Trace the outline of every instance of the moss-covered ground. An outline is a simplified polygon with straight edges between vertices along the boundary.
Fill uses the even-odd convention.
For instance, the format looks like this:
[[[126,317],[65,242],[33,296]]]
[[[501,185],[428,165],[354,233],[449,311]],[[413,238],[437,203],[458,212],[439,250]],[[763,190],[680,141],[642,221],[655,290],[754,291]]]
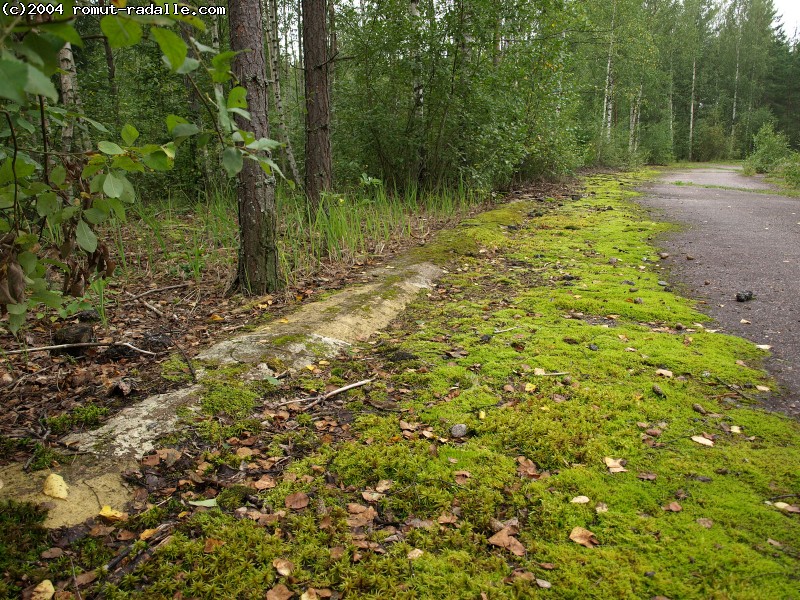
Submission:
[[[321,361],[283,389],[211,379],[194,432],[195,462],[162,502],[152,488],[150,510],[119,526],[141,538],[129,554],[129,568],[101,575],[90,590],[107,598],[263,598],[314,597],[439,599],[562,598],[800,598],[800,516],[794,512],[800,490],[800,427],[790,419],[761,411],[753,403],[771,383],[759,366],[765,354],[748,341],[716,333],[704,314],[669,288],[651,240],[666,229],[635,207],[629,186],[648,174],[587,178],[581,198],[571,202],[516,202],[469,220],[419,251],[421,258],[439,261],[449,271],[434,290],[421,296],[392,328],[336,360]],[[305,413],[275,401],[294,390],[299,399],[369,377],[373,382],[320,403]],[[79,572],[105,564],[105,558],[74,565]],[[49,573],[54,580],[73,577],[52,564]],[[152,533],[160,523],[170,537]],[[187,504],[205,498],[207,507]],[[451,430],[465,424],[466,435]]]

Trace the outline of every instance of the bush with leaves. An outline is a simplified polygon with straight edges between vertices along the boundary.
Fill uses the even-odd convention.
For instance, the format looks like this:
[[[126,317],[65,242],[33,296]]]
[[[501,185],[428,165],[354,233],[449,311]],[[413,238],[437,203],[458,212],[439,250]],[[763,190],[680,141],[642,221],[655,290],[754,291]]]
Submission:
[[[226,96],[218,84],[211,94],[194,85],[214,127],[205,129],[176,114],[165,119],[171,140],[164,143],[140,143],[136,126],[127,123],[116,136],[104,125],[81,114],[72,106],[58,105],[59,95],[51,79],[59,69],[59,54],[66,43],[79,47],[83,43],[71,20],[72,6],[68,3],[58,3],[53,14],[37,22],[18,17],[0,16],[0,71],[5,79],[0,87],[0,111],[6,126],[0,130],[0,312],[9,314],[8,327],[14,333],[24,324],[27,310],[41,303],[64,314],[81,305],[68,297],[81,297],[94,280],[112,276],[116,265],[98,227],[112,219],[125,220],[126,207],[136,200],[128,175],[171,170],[180,145],[192,137],[195,147],[202,147],[215,137],[222,148],[221,161],[226,173],[233,178],[241,169],[245,160],[256,160],[269,175],[277,169],[267,153],[279,144],[238,128],[231,117],[235,113],[249,119],[245,89],[234,84]],[[218,52],[187,35],[186,40],[170,28],[179,21],[202,33],[206,25],[195,16],[106,15],[99,24],[112,49],[135,45],[145,37],[157,43],[169,72],[190,78],[204,71],[206,80],[225,85],[232,81],[231,65],[235,52]],[[91,133],[102,138],[87,149],[58,148],[52,131],[75,127],[88,140]]]
[[[769,173],[775,171],[790,154],[789,144],[786,135],[781,132],[776,132],[772,123],[767,123],[762,126],[754,137],[754,144],[755,150],[747,159],[747,163],[758,173]]]

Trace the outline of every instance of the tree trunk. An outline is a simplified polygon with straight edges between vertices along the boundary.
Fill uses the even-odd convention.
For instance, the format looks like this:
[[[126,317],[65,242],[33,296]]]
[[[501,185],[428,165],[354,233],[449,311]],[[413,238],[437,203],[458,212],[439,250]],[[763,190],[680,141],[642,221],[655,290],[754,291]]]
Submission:
[[[268,177],[256,161],[246,160],[238,176],[237,188],[240,236],[239,261],[236,279],[234,285],[245,294],[252,295],[268,293],[280,288],[277,241],[277,224],[274,177]],[[269,136],[269,126],[267,114],[266,63],[262,32],[259,0],[230,0],[229,5],[230,49],[239,53],[233,61],[233,71],[240,85],[246,87],[250,122],[236,114],[236,123],[239,128],[251,130],[257,139]]]
[[[285,148],[285,153],[293,179],[299,187],[301,182],[285,118],[280,82],[279,46],[277,32],[277,9],[274,0],[266,0],[269,23],[265,30],[269,48],[270,59],[269,64],[276,111],[278,116],[278,125]]]
[[[616,11],[616,0],[613,4],[609,47],[608,51],[605,88],[603,110],[603,136],[609,144],[611,140],[611,130],[613,114],[613,91],[614,83],[612,73],[613,61],[614,31]]]
[[[332,163],[330,133],[330,114],[328,78],[329,66],[328,58],[327,23],[326,1],[322,0],[302,0],[303,48],[305,60],[306,142],[305,177],[305,185],[311,216],[315,215],[320,205],[321,193],[331,190],[332,174]]]
[[[696,59],[694,59],[693,64],[691,94],[690,119],[689,130],[689,137],[688,160],[691,161],[693,156],[693,140],[694,128],[695,106],[696,69]]]
[[[76,112],[80,112],[80,100],[76,68],[71,43],[66,42],[59,52],[58,57],[61,70],[59,77],[61,92],[61,104],[68,110]],[[61,150],[68,153],[72,151],[75,136],[74,119],[68,117],[62,130],[61,135]]]

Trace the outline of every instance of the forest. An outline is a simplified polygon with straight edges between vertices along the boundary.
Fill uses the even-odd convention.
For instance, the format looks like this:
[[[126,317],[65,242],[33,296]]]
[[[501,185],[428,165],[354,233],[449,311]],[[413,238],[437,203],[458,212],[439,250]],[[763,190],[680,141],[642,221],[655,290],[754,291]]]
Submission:
[[[800,167],[790,151],[800,143],[797,115],[800,51],[779,26],[772,0],[612,0],[481,1],[477,0],[330,1],[232,0],[227,7],[115,1],[108,4],[53,3],[2,16],[2,123],[0,154],[1,303],[9,315],[2,326],[16,333],[30,312],[46,308],[67,316],[84,306],[88,295],[96,304],[113,276],[150,273],[171,258],[160,214],[182,215],[183,259],[166,275],[219,279],[219,285],[248,294],[272,292],[305,281],[327,260],[353,262],[462,208],[527,181],[567,176],[586,166],[616,167],[754,156],[750,167],[761,172],[781,169],[790,181],[800,180]]]

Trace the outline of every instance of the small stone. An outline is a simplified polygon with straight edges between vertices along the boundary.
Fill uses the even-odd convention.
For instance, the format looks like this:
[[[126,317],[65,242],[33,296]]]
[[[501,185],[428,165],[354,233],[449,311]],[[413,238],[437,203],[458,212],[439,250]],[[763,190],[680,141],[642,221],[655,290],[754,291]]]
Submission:
[[[467,432],[467,426],[464,424],[456,424],[451,427],[450,432],[451,436],[455,438],[462,438],[466,436]]]
[[[667,287],[669,285],[668,282],[661,280],[659,282],[658,280],[658,285],[663,287]]]
[[[653,384],[652,389],[653,392],[658,396],[662,398],[666,398],[666,394],[661,387],[657,384]]]
[[[675,329],[680,331],[685,329],[685,326],[681,323],[679,322],[675,324]]]
[[[689,260],[695,260],[695,257],[691,255],[686,255],[686,259]]]
[[[658,254],[661,259],[665,259],[669,258],[670,254],[666,252],[662,252]]]
[[[699,404],[696,403],[692,405],[693,410],[698,413],[702,415],[706,415],[707,414],[707,410]]]
[[[598,351],[599,349],[599,347],[595,344],[593,343],[588,345],[588,349],[589,349],[592,351]]]
[[[750,290],[744,290],[746,291],[741,291],[736,294],[736,302],[748,302],[754,298],[754,293]]]
[[[638,287],[631,287],[630,289],[629,287],[629,292],[634,293],[640,290],[639,289]]]

